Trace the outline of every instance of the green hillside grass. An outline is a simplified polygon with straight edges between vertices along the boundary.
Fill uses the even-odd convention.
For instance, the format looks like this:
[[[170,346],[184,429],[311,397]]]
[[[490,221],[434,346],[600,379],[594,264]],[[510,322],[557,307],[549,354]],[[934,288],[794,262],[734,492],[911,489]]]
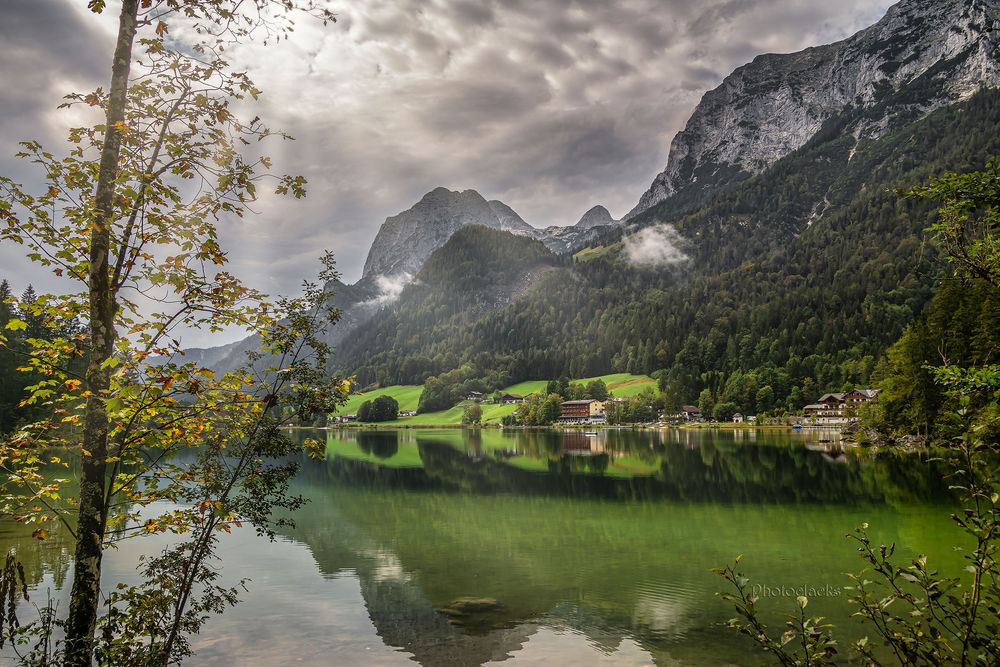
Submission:
[[[603,380],[614,396],[627,397],[640,393],[647,388],[656,388],[656,380],[648,376],[625,373],[617,373],[570,381],[574,384],[586,384],[598,379]],[[503,392],[518,394],[526,396],[532,393],[545,391],[547,380],[528,380],[505,388]]]
[[[602,258],[615,259],[617,255],[621,252],[623,245],[621,242],[608,245],[601,245],[583,249],[574,255],[574,260],[578,262],[587,262]]]
[[[617,397],[628,397],[636,395],[647,389],[651,389],[655,390],[658,382],[649,376],[624,373],[616,373],[577,381],[585,384],[598,379],[603,380],[612,394]]]
[[[352,394],[346,404],[339,409],[338,414],[356,414],[359,406],[366,400],[373,400],[380,396],[388,396],[394,398],[399,404],[399,410],[404,411],[416,410],[423,387],[418,385],[394,385],[362,393]]]
[[[538,392],[542,392],[546,389],[547,381],[545,380],[529,380],[511,386],[504,389],[503,392],[517,394],[524,396]]]
[[[422,387],[417,385],[394,385],[363,393],[354,394],[340,410],[338,414],[355,414],[362,403],[384,395],[392,397],[398,401],[400,411],[417,410]],[[656,380],[647,376],[624,373],[618,373],[572,381],[575,384],[586,384],[598,379],[604,380],[613,396],[630,397],[640,393],[647,388],[656,389]],[[448,410],[422,414],[411,417],[402,417],[391,424],[406,426],[460,425],[469,401],[465,401]],[[517,410],[517,405],[497,405],[486,403],[481,405],[483,410],[482,425],[495,425],[500,423],[503,417],[513,414]],[[505,388],[501,392],[517,394],[524,396],[538,392],[544,392],[547,384],[547,380],[528,380]]]

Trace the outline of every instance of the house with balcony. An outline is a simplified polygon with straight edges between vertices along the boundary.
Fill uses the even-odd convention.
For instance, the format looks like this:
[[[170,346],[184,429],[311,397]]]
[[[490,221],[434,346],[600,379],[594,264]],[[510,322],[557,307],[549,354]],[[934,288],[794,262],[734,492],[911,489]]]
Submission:
[[[808,405],[803,408],[803,416],[818,425],[839,425],[857,421],[859,410],[864,406],[878,402],[879,389],[855,389],[845,392],[824,394],[817,403]]]
[[[601,424],[606,422],[606,403],[592,399],[583,399],[566,401],[561,404],[561,409],[560,422],[565,423],[594,424]]]

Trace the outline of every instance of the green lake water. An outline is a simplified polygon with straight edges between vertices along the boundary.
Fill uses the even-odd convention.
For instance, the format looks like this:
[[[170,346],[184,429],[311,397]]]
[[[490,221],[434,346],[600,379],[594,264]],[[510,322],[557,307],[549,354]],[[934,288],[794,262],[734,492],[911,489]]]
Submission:
[[[756,665],[766,662],[749,642],[721,626],[734,612],[714,595],[726,584],[708,570],[740,555],[767,608],[790,610],[802,588],[811,589],[810,610],[837,620],[845,640],[858,636],[860,625],[849,617],[845,573],[859,571],[862,563],[844,534],[865,521],[879,540],[895,542],[901,554],[925,553],[944,570],[959,571],[961,557],[949,548],[955,537],[948,516],[952,502],[939,470],[916,455],[873,455],[837,447],[838,434],[824,431],[601,431],[596,434],[457,430],[295,432],[295,436],[327,439],[327,461],[304,461],[293,490],[310,500],[295,516],[296,526],[271,543],[245,528],[221,541],[226,580],[250,579],[242,604],[210,622],[194,643],[193,665],[465,665]],[[72,548],[59,531],[44,543],[33,542],[25,528],[0,520],[0,549],[18,548],[39,599],[49,591],[65,610]],[[130,541],[105,556],[106,587],[116,581],[135,582],[135,559],[169,537]],[[439,611],[461,597],[494,598],[498,608],[456,620]]]

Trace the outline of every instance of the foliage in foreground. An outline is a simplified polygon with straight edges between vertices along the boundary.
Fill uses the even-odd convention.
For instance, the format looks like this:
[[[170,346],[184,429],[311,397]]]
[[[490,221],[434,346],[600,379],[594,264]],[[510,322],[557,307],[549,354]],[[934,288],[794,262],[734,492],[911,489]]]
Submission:
[[[302,298],[273,302],[226,271],[227,255],[218,240],[218,225],[251,214],[260,189],[270,184],[274,195],[304,196],[304,178],[270,174],[271,159],[248,147],[281,135],[241,111],[261,93],[246,74],[231,67],[226,54],[237,42],[286,38],[292,27],[290,13],[300,9],[325,21],[333,17],[314,0],[121,0],[109,87],[67,96],[64,104],[92,123],[71,128],[64,151],[48,150],[35,141],[22,142],[20,156],[43,171],[44,186],[37,191],[0,176],[0,240],[25,247],[25,255],[61,281],[61,294],[38,296],[29,312],[47,324],[42,335],[17,340],[31,321],[10,317],[0,335],[0,345],[24,354],[21,367],[34,377],[21,404],[38,409],[37,416],[0,444],[0,468],[6,475],[0,509],[47,538],[49,522],[59,521],[75,540],[73,588],[65,618],[46,607],[38,623],[10,635],[33,665],[58,660],[67,665],[176,663],[190,651],[184,636],[197,630],[205,618],[235,600],[236,590],[218,588],[212,560],[216,536],[246,522],[269,534],[273,509],[294,509],[300,501],[286,492],[294,467],[283,458],[302,450],[276,431],[281,411],[303,418],[331,411],[347,392],[346,384],[324,378],[325,348],[317,334],[327,323],[326,292],[308,283]],[[260,337],[262,352],[245,368],[222,374],[185,358],[176,332],[197,329],[218,333],[229,326]],[[144,584],[107,593],[101,589],[102,554],[120,540],[167,531],[187,536],[185,541],[143,564]],[[71,448],[81,458],[78,492],[42,468],[67,464],[48,452],[55,447]],[[97,14],[106,9],[104,0],[91,0],[87,6]],[[322,282],[336,277],[328,261]],[[54,628],[66,639],[53,644]]]

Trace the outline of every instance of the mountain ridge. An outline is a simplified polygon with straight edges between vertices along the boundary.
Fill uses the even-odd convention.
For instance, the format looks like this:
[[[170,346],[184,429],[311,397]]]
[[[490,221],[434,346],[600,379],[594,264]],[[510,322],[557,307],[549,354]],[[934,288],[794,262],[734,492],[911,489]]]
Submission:
[[[983,86],[1000,85],[1000,67],[995,58],[996,40],[986,29],[991,17],[1000,14],[1000,0],[904,0],[892,6],[880,21],[844,40],[788,54],[761,54],[726,77],[721,85],[705,94],[683,129],[671,141],[667,164],[623,220],[630,221],[659,203],[673,199],[678,210],[694,207],[708,196],[767,169],[780,158],[805,145],[829,121],[851,107],[862,111],[877,106],[881,100],[918,80],[944,61],[957,61],[941,74],[939,90],[923,99],[903,100],[874,118],[859,114],[849,127],[841,128],[859,138],[878,138],[893,125],[893,115],[912,111],[924,115],[941,106],[965,99]]]

